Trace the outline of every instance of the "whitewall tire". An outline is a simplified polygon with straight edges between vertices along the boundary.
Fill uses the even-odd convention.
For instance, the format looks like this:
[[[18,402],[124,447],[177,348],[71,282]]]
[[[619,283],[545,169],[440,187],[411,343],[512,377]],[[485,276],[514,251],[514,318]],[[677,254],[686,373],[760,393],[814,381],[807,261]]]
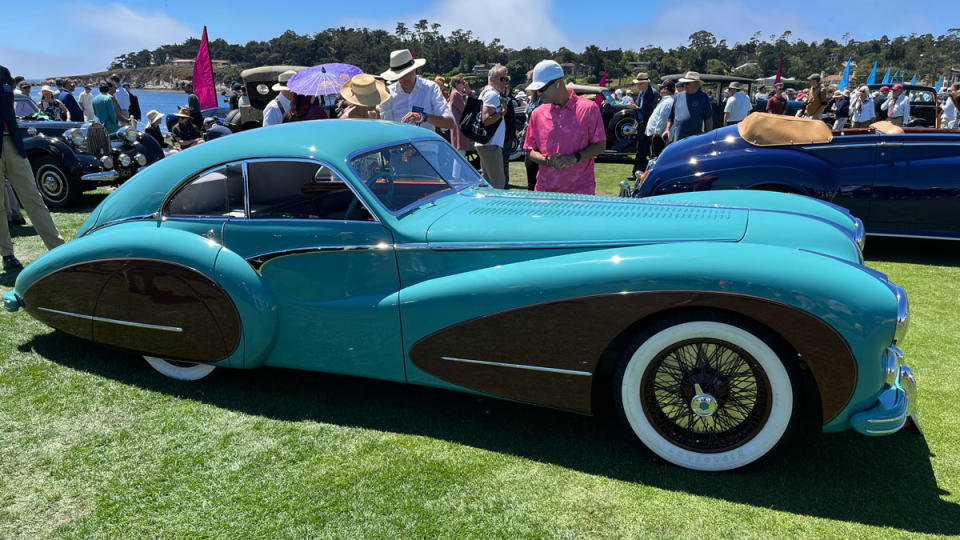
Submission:
[[[150,366],[160,373],[170,378],[185,381],[194,381],[199,380],[207,376],[216,369],[216,366],[205,364],[197,364],[186,362],[176,361],[160,358],[148,356],[144,356],[144,358]]]
[[[625,354],[617,371],[618,408],[629,426],[644,445],[661,458],[681,467],[705,471],[724,471],[743,467],[767,455],[784,437],[795,415],[796,403],[791,373],[780,354],[768,343],[756,334],[733,324],[711,320],[688,320],[659,327],[638,340]]]

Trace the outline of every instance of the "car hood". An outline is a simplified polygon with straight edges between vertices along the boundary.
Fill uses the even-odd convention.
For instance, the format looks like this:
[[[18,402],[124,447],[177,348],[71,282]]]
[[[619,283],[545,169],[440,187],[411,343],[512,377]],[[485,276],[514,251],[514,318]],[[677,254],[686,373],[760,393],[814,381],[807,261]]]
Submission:
[[[600,244],[621,245],[689,241],[739,241],[746,232],[749,211],[744,208],[722,207],[707,204],[687,203],[681,200],[658,202],[648,200],[541,192],[507,191],[485,188],[468,190],[460,195],[464,201],[435,221],[428,229],[427,243],[522,245],[591,245]]]

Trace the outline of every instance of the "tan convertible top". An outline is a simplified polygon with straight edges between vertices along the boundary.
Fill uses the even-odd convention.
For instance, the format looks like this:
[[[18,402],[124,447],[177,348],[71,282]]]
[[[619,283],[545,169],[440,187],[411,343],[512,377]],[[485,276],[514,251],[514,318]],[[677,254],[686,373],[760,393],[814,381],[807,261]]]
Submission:
[[[833,137],[831,130],[823,121],[811,119],[757,112],[751,114],[738,124],[738,131],[742,138],[749,143],[756,146],[777,146],[807,144],[829,143]]]

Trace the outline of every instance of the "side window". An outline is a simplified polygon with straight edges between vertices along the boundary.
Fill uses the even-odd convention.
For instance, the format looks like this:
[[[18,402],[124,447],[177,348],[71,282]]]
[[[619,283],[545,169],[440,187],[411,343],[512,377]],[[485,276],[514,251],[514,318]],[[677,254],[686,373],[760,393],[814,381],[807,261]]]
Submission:
[[[239,163],[225,165],[204,173],[193,180],[177,192],[167,205],[166,214],[170,216],[213,217],[245,217],[244,188],[242,167]]]
[[[248,162],[248,179],[251,219],[316,219],[372,221],[372,216],[336,172],[325,166],[311,162],[276,160]]]

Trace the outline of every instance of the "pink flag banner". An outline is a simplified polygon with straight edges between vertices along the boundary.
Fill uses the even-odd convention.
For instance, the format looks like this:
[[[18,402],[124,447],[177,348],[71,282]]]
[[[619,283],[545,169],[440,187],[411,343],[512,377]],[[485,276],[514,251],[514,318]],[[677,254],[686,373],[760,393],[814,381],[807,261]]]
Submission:
[[[780,54],[780,55],[777,73],[776,76],[774,83],[775,84],[779,83],[781,79],[782,72],[783,58],[783,53]]]
[[[209,51],[209,46],[206,26],[204,26],[201,43],[194,64],[193,80],[194,92],[198,98],[202,109],[214,108],[218,106],[213,73],[212,63]]]
[[[606,60],[604,63],[604,72],[600,81],[599,86],[604,87],[606,86],[607,72]],[[603,94],[597,94],[595,97],[595,101],[598,106],[602,106],[603,102],[604,102],[604,98]]]

